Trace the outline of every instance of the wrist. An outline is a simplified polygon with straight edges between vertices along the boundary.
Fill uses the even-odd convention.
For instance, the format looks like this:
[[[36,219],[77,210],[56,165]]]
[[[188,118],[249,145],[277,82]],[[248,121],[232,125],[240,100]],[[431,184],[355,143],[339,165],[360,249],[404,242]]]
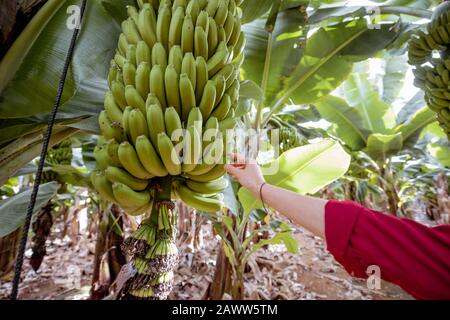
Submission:
[[[261,188],[264,188],[263,184],[264,185],[268,184],[264,181],[260,181],[260,182],[255,183],[252,187],[250,191],[251,191],[253,195],[256,199],[260,199],[260,193],[262,192]]]

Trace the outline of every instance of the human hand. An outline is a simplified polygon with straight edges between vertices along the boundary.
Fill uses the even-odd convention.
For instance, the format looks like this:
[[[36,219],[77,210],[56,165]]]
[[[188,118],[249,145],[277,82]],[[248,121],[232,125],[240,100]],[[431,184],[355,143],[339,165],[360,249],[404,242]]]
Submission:
[[[246,159],[239,154],[233,153],[231,155],[233,162],[232,164],[225,165],[225,169],[230,176],[244,187],[248,189],[252,192],[255,197],[258,197],[260,187],[265,181],[260,168],[257,163],[255,159]]]

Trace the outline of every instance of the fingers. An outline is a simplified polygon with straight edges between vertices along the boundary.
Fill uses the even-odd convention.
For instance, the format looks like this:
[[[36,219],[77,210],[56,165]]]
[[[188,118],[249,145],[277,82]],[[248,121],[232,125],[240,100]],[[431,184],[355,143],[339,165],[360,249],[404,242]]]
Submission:
[[[244,167],[247,162],[247,159],[240,154],[238,153],[231,153],[230,156],[231,160],[233,164],[244,165]]]

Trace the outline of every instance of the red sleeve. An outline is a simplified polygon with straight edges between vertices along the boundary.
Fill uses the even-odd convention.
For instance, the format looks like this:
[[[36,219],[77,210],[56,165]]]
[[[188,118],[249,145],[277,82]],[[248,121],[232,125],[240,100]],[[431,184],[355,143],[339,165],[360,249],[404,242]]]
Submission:
[[[450,224],[431,228],[407,219],[402,219],[370,210],[350,201],[329,201],[326,206],[325,215],[325,231],[327,247],[336,259],[351,275],[362,278],[367,278],[367,268],[372,265],[378,266],[381,271],[381,278],[398,285],[417,299],[450,299]]]

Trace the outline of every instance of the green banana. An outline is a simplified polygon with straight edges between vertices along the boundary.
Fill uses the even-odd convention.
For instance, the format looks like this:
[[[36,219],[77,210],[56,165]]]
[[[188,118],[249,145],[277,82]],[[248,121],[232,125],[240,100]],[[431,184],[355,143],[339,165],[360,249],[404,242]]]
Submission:
[[[103,110],[99,115],[99,119],[98,117],[99,122],[100,130],[102,134],[107,140],[111,139],[115,139],[119,142],[124,141],[125,137],[123,130],[119,123],[110,121],[105,110]]]
[[[157,152],[150,141],[146,136],[139,136],[136,141],[136,149],[138,156],[143,166],[148,172],[157,177],[165,177],[168,173]]]
[[[138,28],[143,39],[149,48],[152,48],[157,41],[156,30],[156,16],[154,10],[150,5],[146,4],[140,12],[138,19]]]
[[[121,205],[128,208],[140,208],[147,205],[151,202],[151,194],[147,191],[135,191],[131,188],[125,184],[118,182],[114,182],[112,186],[113,192],[115,198],[119,203]]]
[[[147,123],[145,115],[138,109],[136,108],[129,113],[128,119],[129,133],[132,144],[136,144],[136,140],[139,136],[143,135],[148,137],[149,135]]]
[[[113,94],[115,102],[117,103],[122,110],[124,110],[127,105],[126,99],[125,96],[125,86],[119,81],[113,80],[111,86],[111,90]]]
[[[116,104],[115,99],[112,92],[111,91],[107,91],[105,95],[104,103],[104,107],[107,115],[109,119],[113,122],[117,122],[122,125],[122,111],[118,105]]]
[[[181,73],[181,69],[183,57],[183,54],[180,46],[176,45],[171,48],[169,53],[168,64],[173,65],[178,75],[179,74]]]
[[[122,24],[122,30],[126,37],[129,44],[137,44],[141,39],[141,37],[138,28],[136,24],[132,18],[128,18],[128,19],[123,21]]]
[[[158,136],[158,149],[163,163],[169,174],[175,176],[181,174],[181,162],[174,146],[171,140],[166,133],[160,133]]]
[[[208,80],[205,86],[202,98],[199,107],[201,111],[203,118],[204,119],[208,119],[212,112],[214,108],[216,100],[216,85],[214,81],[212,80]]]
[[[147,109],[147,122],[149,131],[150,139],[154,147],[155,146],[156,147],[158,143],[158,136],[160,133],[164,133],[166,132],[164,120],[164,115],[163,111],[161,107],[155,104],[150,106]]]
[[[194,90],[195,90],[196,86],[196,62],[194,56],[192,52],[189,52],[184,55],[182,62],[181,72],[183,75],[183,73],[187,74],[192,85]]]
[[[204,127],[202,141],[202,148],[205,149],[209,143],[211,143],[218,135],[220,131],[219,130],[219,125],[217,117],[211,116],[207,121]]]
[[[110,160],[108,156],[107,150],[103,147],[101,147],[97,145],[98,146],[95,146],[93,153],[95,160],[96,160],[97,168],[103,170],[107,168],[110,164]]]
[[[136,69],[135,65],[127,60],[126,60],[123,66],[123,81],[126,86],[129,85],[135,86],[135,83]]]
[[[177,184],[175,191],[179,198],[184,202],[191,207],[201,211],[211,213],[215,213],[221,211],[223,204],[222,202],[215,199],[208,198],[198,193],[193,192],[186,186],[182,184]]]
[[[168,136],[172,139],[174,139],[174,138],[173,134],[180,130],[182,130],[182,125],[181,120],[177,111],[174,107],[170,107],[165,110],[165,116],[164,116],[166,132]]]
[[[206,2],[208,3],[207,4],[205,10],[208,14],[210,17],[214,17],[219,6],[219,0],[210,0]]]
[[[195,62],[196,66],[196,86],[195,91],[196,101],[198,105],[201,101],[203,94],[204,88],[208,80],[208,72],[206,60],[201,56],[197,57]]]
[[[170,7],[166,4],[158,13],[157,23],[156,30],[156,34],[158,42],[162,43],[165,49],[168,50],[169,48],[168,44],[169,38],[169,32],[171,19],[171,15],[172,15]]]
[[[189,114],[190,110],[196,106],[196,102],[194,89],[188,75],[189,74],[183,73],[180,76],[180,83],[179,85],[180,93],[182,108],[182,120],[186,120]]]
[[[233,34],[233,30],[235,25],[235,19],[233,15],[229,14],[228,14],[227,18],[224,24],[224,28],[226,36],[226,40],[228,44],[228,45],[233,46],[235,45],[235,43],[231,44],[230,41]]]
[[[169,30],[169,35],[168,42],[169,48],[171,48],[176,45],[181,45],[181,38],[182,30],[184,19],[184,11],[183,7],[178,7],[175,11],[172,17]]]
[[[150,73],[150,92],[154,93],[155,95],[158,99],[161,105],[164,109],[167,107],[165,88],[164,79],[164,73],[162,67],[158,65],[154,65]]]
[[[114,167],[108,167],[105,171],[106,176],[111,183],[115,183],[116,182],[124,184],[132,189],[136,191],[141,191],[146,189],[148,185],[148,180],[143,180],[136,178],[128,173],[128,172],[120,168]]]
[[[208,71],[209,78],[212,78],[224,65],[227,59],[228,55],[226,44],[223,40],[222,42],[220,42],[218,46],[215,54],[207,61]]]
[[[212,57],[216,50],[219,43],[218,30],[217,25],[215,21],[212,17],[209,17],[208,20],[209,24],[208,39],[208,57]]]
[[[136,66],[136,45],[132,44],[128,45],[126,53],[126,59],[131,63]]]
[[[219,3],[215,14],[214,17],[215,20],[217,25],[224,25],[226,20],[227,20],[228,14],[228,2],[226,1],[220,1]]]
[[[151,60],[151,51],[149,47],[144,41],[139,41],[136,47],[136,62],[138,66],[142,63],[144,62],[148,63],[148,64],[150,68]]]
[[[104,200],[109,201],[117,204],[117,200],[116,200],[113,192],[112,185],[107,178],[105,174],[97,171],[95,171],[91,173],[91,182],[95,189],[100,195]]]
[[[130,112],[134,109],[133,108],[129,106],[127,106],[124,111],[123,114],[122,120],[122,124],[125,135],[128,135],[126,136],[130,137],[129,132],[129,128],[128,121]]]
[[[226,81],[224,76],[222,74],[214,79],[216,90],[216,101],[214,106],[217,106],[221,101],[224,95],[226,88]]]
[[[120,161],[118,157],[118,150],[119,144],[116,140],[112,139],[107,141],[105,146],[103,147],[105,148],[108,159],[108,163],[113,166],[120,167],[121,165]]]
[[[195,56],[197,57],[202,56],[206,61],[208,58],[208,45],[207,34],[202,27],[198,26],[196,28],[195,26],[194,43],[194,48]]]
[[[207,12],[203,10],[203,11],[200,12],[196,21],[196,28],[199,27],[203,28],[204,31],[207,35],[209,31],[209,16]]]
[[[196,107],[195,107],[193,108],[192,108],[188,115],[186,127],[190,127],[193,126],[196,128],[197,132],[201,133],[202,131],[203,123],[204,119],[201,112],[200,108]]]
[[[193,40],[194,38],[194,27],[192,19],[193,18],[189,15],[185,15],[182,28],[181,44],[181,48],[183,53],[193,52],[194,50]]]
[[[200,194],[208,194],[206,195],[220,193],[228,187],[228,180],[227,180],[223,177],[214,180],[206,182],[200,182],[189,180],[186,181],[186,186],[191,190]]]
[[[134,148],[128,141],[125,141],[120,144],[118,151],[119,160],[124,168],[132,175],[137,178],[142,179],[150,179],[154,176],[147,171],[142,165]]]
[[[215,118],[216,116],[217,120],[221,121],[225,119],[232,106],[231,99],[228,93],[225,93],[222,99],[219,104],[214,110],[212,114]]]
[[[194,21],[198,21],[198,17],[200,12],[200,9],[198,1],[190,1],[187,6],[186,9],[186,14],[191,16],[193,22]]]
[[[140,94],[136,89],[135,87],[131,85],[127,85],[125,88],[125,97],[128,105],[134,108],[138,108],[141,112],[145,113],[145,102],[141,95]]]
[[[152,49],[152,65],[154,66],[158,65],[161,67],[162,71],[164,71],[167,65],[167,59],[168,59],[166,51],[162,43],[158,42],[157,42]]]
[[[224,164],[218,164],[208,171],[208,172],[201,175],[197,175],[187,174],[188,178],[194,181],[201,182],[205,182],[212,181],[221,177],[225,174]]]
[[[183,162],[181,170],[183,172],[188,173],[195,169],[201,159],[202,153],[202,145],[201,134],[197,130],[195,126],[190,126],[186,131],[186,135],[184,141],[183,156]]]
[[[179,77],[173,65],[168,65],[165,72],[165,86],[166,98],[168,106],[175,108],[176,112],[181,113],[181,100],[179,90]]]
[[[138,67],[136,71],[136,88],[141,97],[144,99],[148,96],[149,90],[149,85],[150,67],[148,62],[141,62]]]
[[[118,43],[118,47],[119,53],[123,56],[125,56],[127,51],[128,46],[128,42],[126,37],[125,34],[121,33],[119,37]]]

